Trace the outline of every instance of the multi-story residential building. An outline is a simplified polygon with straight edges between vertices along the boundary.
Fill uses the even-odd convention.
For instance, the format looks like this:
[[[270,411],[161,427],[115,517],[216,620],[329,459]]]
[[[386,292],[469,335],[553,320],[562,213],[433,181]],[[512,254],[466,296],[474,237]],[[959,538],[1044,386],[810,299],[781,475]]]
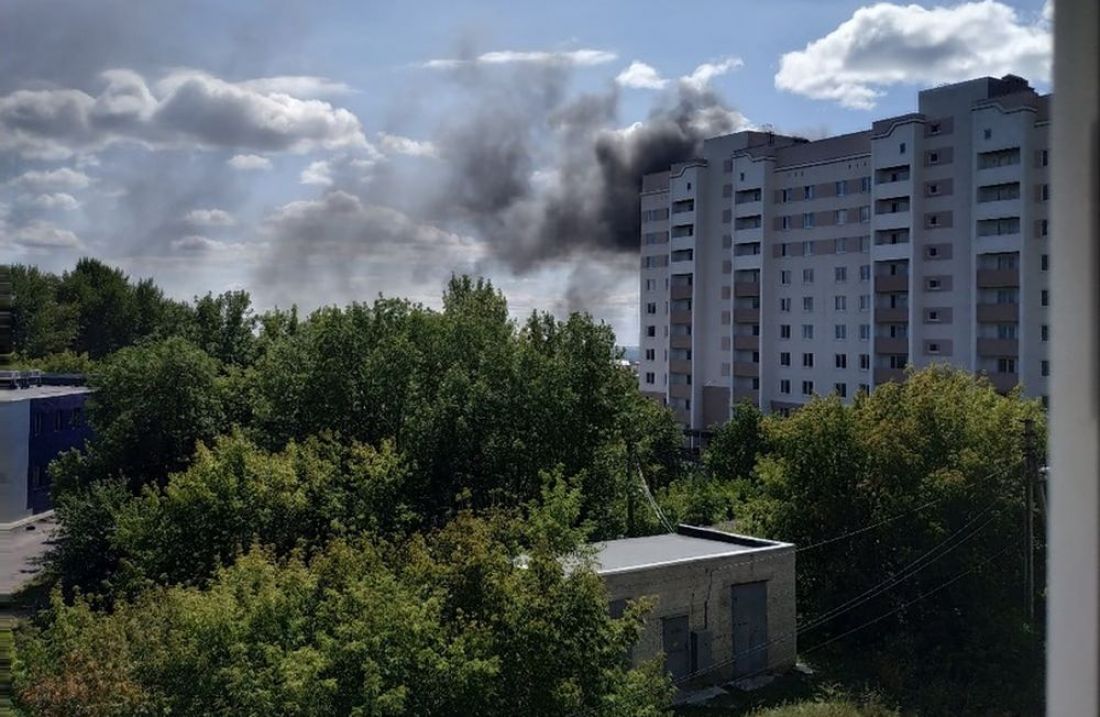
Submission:
[[[815,141],[750,130],[705,141],[701,157],[644,177],[642,188],[640,386],[644,393],[671,405],[685,426],[701,429],[726,420],[732,402],[750,400],[766,411],[788,412],[816,394],[835,393],[847,399],[882,382],[903,379],[905,367],[943,362],[986,374],[1001,391],[1020,384],[1028,395],[1047,397],[1048,177],[1049,95],[1038,95],[1024,79],[1010,75],[1000,79],[988,77],[921,91],[917,113],[875,121],[869,130]]]

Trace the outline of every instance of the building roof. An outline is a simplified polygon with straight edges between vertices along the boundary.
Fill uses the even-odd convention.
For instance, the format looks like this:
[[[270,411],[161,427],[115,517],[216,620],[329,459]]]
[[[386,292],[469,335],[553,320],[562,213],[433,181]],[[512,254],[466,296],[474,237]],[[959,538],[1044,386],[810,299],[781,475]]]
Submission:
[[[716,530],[685,525],[679,525],[676,533],[615,540],[595,544],[595,570],[602,574],[644,569],[663,565],[711,559],[730,555],[758,553],[762,551],[793,547],[792,544],[737,535]]]
[[[86,386],[47,386],[43,385],[14,389],[0,389],[0,403],[7,403],[33,399],[50,398],[62,396],[91,393],[91,389]]]

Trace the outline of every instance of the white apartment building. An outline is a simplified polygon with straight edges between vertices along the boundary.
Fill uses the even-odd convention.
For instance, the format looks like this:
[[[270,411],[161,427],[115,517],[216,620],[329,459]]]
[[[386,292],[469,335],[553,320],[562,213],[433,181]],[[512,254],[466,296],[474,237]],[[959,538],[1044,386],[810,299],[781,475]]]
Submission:
[[[767,412],[787,412],[817,394],[836,393],[847,400],[879,383],[903,379],[905,366],[948,363],[988,375],[1000,391],[1020,384],[1026,394],[1046,398],[1048,369],[1048,178],[1049,95],[1039,96],[1022,77],[982,78],[919,92],[918,112],[874,122],[869,130],[815,141],[763,132],[742,132],[705,141],[701,157],[644,177],[641,194],[640,349],[639,379],[642,392],[671,406],[686,427],[701,430],[727,419],[732,402],[750,400]]]

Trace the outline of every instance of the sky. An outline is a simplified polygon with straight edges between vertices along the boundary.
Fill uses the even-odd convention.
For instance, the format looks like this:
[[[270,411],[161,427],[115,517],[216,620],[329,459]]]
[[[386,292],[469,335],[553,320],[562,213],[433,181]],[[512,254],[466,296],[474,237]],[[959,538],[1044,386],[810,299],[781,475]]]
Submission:
[[[937,5],[811,0],[656,2],[401,1],[253,0],[216,1],[0,0],[0,263],[25,263],[60,272],[89,255],[119,266],[135,278],[150,276],[174,298],[247,288],[257,307],[315,307],[398,295],[436,307],[451,273],[485,275],[505,292],[514,315],[582,310],[610,323],[624,346],[638,343],[638,183],[641,174],[690,156],[704,137],[763,126],[812,138],[864,129],[875,119],[914,111],[919,88],[986,75],[1020,74],[1049,92],[1051,0],[985,0]]]

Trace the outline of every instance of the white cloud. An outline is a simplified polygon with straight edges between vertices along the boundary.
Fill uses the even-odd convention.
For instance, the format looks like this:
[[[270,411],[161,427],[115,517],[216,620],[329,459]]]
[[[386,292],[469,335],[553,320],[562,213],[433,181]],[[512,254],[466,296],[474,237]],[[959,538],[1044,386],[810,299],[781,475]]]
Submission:
[[[334,181],[332,177],[332,168],[329,162],[324,160],[311,162],[300,174],[300,182],[304,184],[326,186],[332,185]]]
[[[272,163],[270,159],[259,155],[251,154],[237,154],[227,161],[227,164],[234,169],[242,171],[264,171],[272,168]]]
[[[434,69],[447,69],[469,64],[498,65],[507,64],[555,64],[579,66],[592,66],[608,63],[617,59],[617,54],[608,51],[592,49],[580,49],[569,51],[495,51],[483,53],[472,59],[433,59],[423,63],[423,67]]]
[[[245,81],[237,84],[242,87],[264,94],[273,94],[277,93],[289,95],[294,97],[311,99],[329,96],[352,94],[355,90],[345,83],[318,76],[276,76]]]
[[[695,68],[691,74],[680,78],[680,82],[698,91],[704,90],[712,79],[730,72],[743,66],[743,61],[739,58],[725,58],[717,62],[704,63]]]
[[[51,210],[72,211],[80,208],[80,203],[70,194],[58,192],[59,193],[47,193],[25,197],[25,202],[40,209]]]
[[[640,89],[661,89],[668,85],[668,80],[661,77],[655,68],[641,61],[634,61],[615,78],[615,82],[621,86]]]
[[[170,244],[171,248],[177,252],[200,254],[215,251],[224,250],[226,246],[225,242],[216,240],[200,235],[189,235],[173,240]]]
[[[884,88],[897,84],[931,85],[983,76],[1013,73],[1045,81],[1050,75],[1052,40],[1048,23],[1040,16],[1032,24],[1021,18],[1013,8],[995,0],[981,0],[948,7],[925,8],[918,5],[900,5],[881,3],[856,10],[852,17],[825,36],[809,43],[804,50],[783,54],[775,81],[776,88],[816,99],[832,100],[850,108],[871,109]],[[1043,17],[1053,12],[1053,5],[1044,8]]]
[[[78,249],[83,247],[82,243],[74,232],[58,227],[52,223],[41,221],[36,221],[14,230],[12,237],[14,243],[26,248],[37,249]]]
[[[169,147],[206,148],[222,147],[269,151],[304,151],[364,146],[366,142],[359,121],[352,112],[317,99],[304,99],[275,91],[278,78],[234,83],[194,70],[174,70],[150,88],[143,77],[131,70],[112,70],[101,74],[105,87],[96,97],[77,89],[20,90],[0,98],[0,150],[13,150],[32,157],[59,158],[96,150],[116,142],[135,142],[152,148]]]
[[[87,187],[92,181],[85,173],[68,168],[60,168],[55,170],[41,171],[29,171],[13,179],[11,183],[21,186],[40,190],[57,189],[79,189]]]
[[[232,226],[235,222],[233,216],[224,210],[218,209],[195,209],[188,212],[182,219],[187,223],[196,226]]]
[[[379,132],[379,145],[384,153],[397,154],[420,157],[438,157],[438,149],[432,142],[425,140],[415,140],[406,137]]]

